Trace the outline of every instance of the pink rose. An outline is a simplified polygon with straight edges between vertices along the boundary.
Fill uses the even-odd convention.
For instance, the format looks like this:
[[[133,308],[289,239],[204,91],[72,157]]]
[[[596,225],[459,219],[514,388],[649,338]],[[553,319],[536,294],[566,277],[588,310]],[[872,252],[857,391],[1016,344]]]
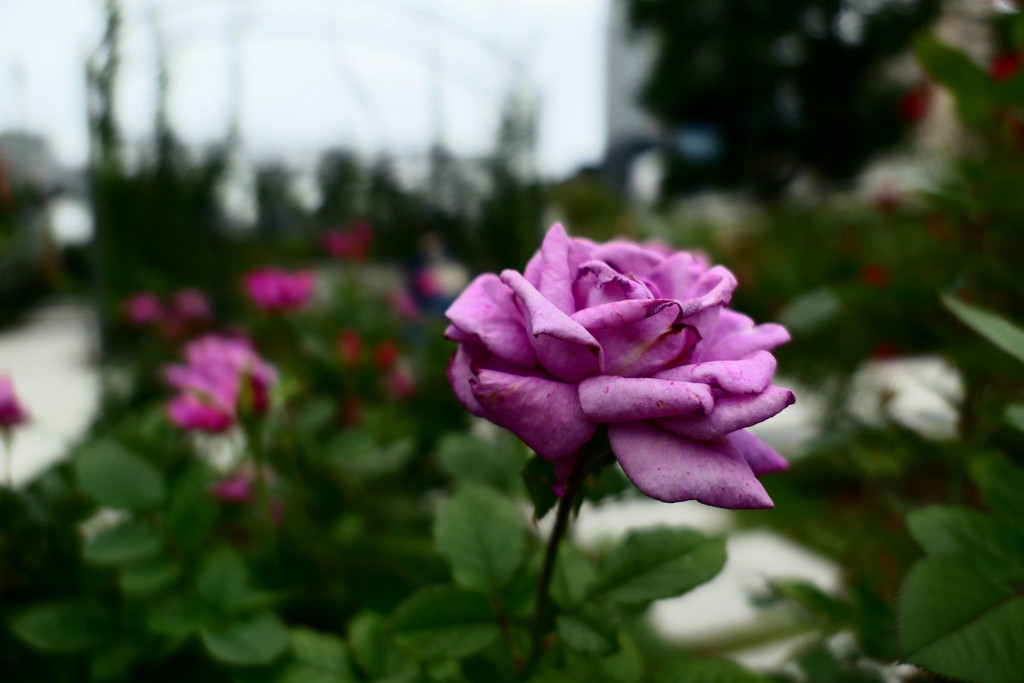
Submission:
[[[263,361],[248,343],[241,340],[213,335],[208,335],[188,345],[186,352],[186,364],[167,366],[164,374],[168,383],[182,392],[168,404],[168,411],[172,420],[183,429],[218,432],[228,429],[237,419],[243,378],[247,380],[252,404],[246,407],[258,415],[264,413],[269,406],[269,389],[276,381],[274,370]]]
[[[309,271],[302,271],[291,273],[275,268],[268,267],[251,272],[245,277],[245,287],[251,299],[262,309],[269,312],[284,312],[302,309],[307,305],[315,286],[315,275]]]
[[[0,375],[0,431],[8,431],[24,423],[29,419],[29,415],[20,402],[14,390],[13,383],[9,377]]]
[[[720,508],[766,508],[774,505],[755,475],[786,468],[786,460],[744,428],[764,421],[794,402],[793,393],[770,382],[777,364],[769,350],[789,340],[787,330],[776,324],[755,325],[751,319],[726,307],[736,286],[735,276],[722,266],[710,267],[704,256],[673,251],[662,245],[614,241],[603,244],[571,237],[556,223],[522,274],[512,270],[478,276],[445,313],[451,323],[445,335],[460,344],[449,365],[449,379],[459,399],[472,413],[507,428],[553,465],[561,482],[570,478],[579,449],[606,423],[610,446],[627,476],[644,494],[667,503],[694,499]]]

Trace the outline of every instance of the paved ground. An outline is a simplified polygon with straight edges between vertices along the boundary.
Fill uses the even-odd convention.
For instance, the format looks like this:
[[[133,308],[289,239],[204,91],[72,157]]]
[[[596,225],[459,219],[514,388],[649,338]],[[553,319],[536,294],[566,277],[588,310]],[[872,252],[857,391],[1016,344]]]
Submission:
[[[21,327],[0,333],[0,372],[12,375],[17,389],[34,416],[32,424],[18,433],[13,450],[12,474],[16,485],[24,483],[66,454],[68,446],[85,430],[96,410],[99,378],[91,361],[94,344],[94,325],[89,309],[77,304],[57,303],[42,308]],[[754,624],[777,621],[782,615],[760,613],[750,606],[748,596],[762,588],[769,577],[800,577],[830,591],[839,588],[837,566],[772,532],[744,531],[731,534],[728,543],[729,560],[724,571],[714,580],[687,595],[655,605],[651,617],[666,635],[691,643]],[[955,414],[951,406],[959,391],[958,377],[937,358],[871,362],[856,378],[854,398],[857,413],[865,420],[877,419],[880,392],[891,391],[896,395],[891,405],[896,419],[939,439],[951,432]],[[728,531],[734,514],[692,502],[670,505],[644,499],[584,508],[573,532],[582,544],[592,546],[627,533],[631,529],[660,524],[687,525],[711,531]],[[798,390],[799,403],[754,430],[786,454],[816,432],[819,404],[812,395]],[[784,659],[787,650],[800,641],[790,641],[741,653],[738,658],[752,666],[771,667]]]

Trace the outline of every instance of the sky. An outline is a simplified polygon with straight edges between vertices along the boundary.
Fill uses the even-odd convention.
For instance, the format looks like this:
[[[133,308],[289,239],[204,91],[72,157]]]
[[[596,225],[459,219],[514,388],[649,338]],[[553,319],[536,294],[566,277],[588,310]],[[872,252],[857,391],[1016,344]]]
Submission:
[[[601,158],[604,144],[604,49],[609,0],[122,0],[125,16],[117,110],[127,140],[143,140],[152,128],[156,98],[157,44],[165,44],[170,76],[168,104],[172,126],[186,142],[201,146],[224,139],[236,106],[243,148],[254,157],[309,158],[322,149],[346,145],[370,156],[383,151],[400,156],[422,154],[438,136],[458,155],[480,155],[493,148],[502,104],[516,92],[538,105],[537,164],[543,174],[556,178]],[[60,161],[77,167],[87,156],[84,62],[98,43],[103,27],[102,0],[0,0],[0,130],[25,129],[47,135]]]

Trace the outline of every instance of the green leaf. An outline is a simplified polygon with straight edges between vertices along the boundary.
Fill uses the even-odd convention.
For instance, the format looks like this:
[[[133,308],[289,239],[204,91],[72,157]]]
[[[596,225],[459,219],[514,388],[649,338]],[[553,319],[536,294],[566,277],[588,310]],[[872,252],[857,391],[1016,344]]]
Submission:
[[[118,680],[126,679],[132,667],[140,658],[141,653],[138,645],[127,639],[120,639],[104,646],[92,656],[90,663],[90,674],[93,681]]]
[[[181,568],[178,562],[170,558],[163,557],[144,561],[124,567],[120,577],[120,585],[125,594],[138,595],[153,593],[163,589],[170,585],[180,574]]]
[[[849,620],[852,615],[850,605],[823,591],[812,583],[797,579],[775,579],[771,581],[771,588],[780,595],[796,603],[811,613],[820,616],[833,623],[843,623]]]
[[[205,626],[200,629],[201,638],[207,650],[214,658],[223,663],[233,665],[266,665],[278,658],[289,646],[289,633],[277,616],[270,612],[265,612],[250,618],[218,626]]]
[[[914,511],[908,515],[908,526],[913,539],[930,555],[968,554],[983,553],[997,560],[1024,567],[1024,538],[1011,527],[986,514],[971,509],[949,506],[931,506]]]
[[[550,463],[535,454],[526,464],[521,473],[522,478],[528,493],[534,505],[534,514],[536,519],[541,519],[556,505],[559,499],[551,489],[557,483],[553,467]]]
[[[83,555],[85,559],[91,563],[103,565],[115,565],[133,562],[158,554],[162,545],[161,538],[148,523],[140,521],[130,521],[102,531],[85,544]]]
[[[618,649],[616,626],[617,619],[601,610],[592,608],[580,610],[572,614],[561,614],[556,617],[557,633],[569,648],[581,654],[602,656],[611,654]]]
[[[162,501],[165,495],[164,481],[158,470],[151,465],[114,442],[105,439],[89,443],[79,451],[75,461],[75,467],[79,485],[86,493],[100,504],[119,509],[136,509],[153,507]]]
[[[980,490],[986,502],[996,515],[1020,530],[1024,530],[1024,494],[1024,469],[1015,466],[1004,458],[996,456],[988,456],[975,459],[970,464],[970,471],[972,478]]]
[[[986,563],[967,555],[928,556],[912,568],[903,582],[899,605],[900,638],[908,661],[945,676],[982,683],[1012,683],[1019,680],[1024,664],[1024,598],[1019,592],[1023,577],[1010,571],[999,563]]]
[[[343,683],[353,680],[347,650],[344,641],[333,635],[323,634],[307,629],[292,629],[291,639],[295,662],[288,665],[278,683]]]
[[[1007,423],[1019,430],[1024,431],[1024,403],[1018,403],[1007,406],[1004,417]]]
[[[591,598],[622,603],[641,603],[680,595],[713,578],[725,564],[725,538],[708,536],[690,529],[670,528],[656,528],[633,532],[604,558],[588,592]]]
[[[527,450],[517,439],[500,437],[496,443],[463,433],[454,433],[443,436],[437,447],[438,458],[443,470],[456,480],[470,482],[491,487],[509,493],[519,490],[519,474],[527,459]]]
[[[727,660],[697,658],[689,659],[674,662],[661,672],[654,679],[655,683],[769,683],[767,679],[735,662]]]
[[[579,603],[585,597],[589,586],[595,575],[595,571],[589,560],[582,554],[576,546],[569,542],[563,542],[559,548],[551,584],[551,597],[560,607],[568,609]]]
[[[198,632],[202,625],[207,621],[208,615],[202,604],[197,600],[176,596],[167,599],[151,608],[146,618],[146,626],[152,632],[175,639],[186,638]]]
[[[620,683],[638,683],[643,678],[644,668],[644,661],[643,654],[633,639],[620,630],[618,640],[620,651],[602,660],[601,667],[606,674],[614,681]]]
[[[195,464],[178,481],[171,493],[165,516],[165,528],[177,545],[189,548],[195,547],[205,539],[212,529],[217,517],[219,510],[210,493],[210,488],[215,479],[213,472],[205,465]]]
[[[112,625],[110,614],[100,606],[84,600],[70,599],[42,603],[30,607],[15,617],[11,623],[11,628],[23,641],[40,650],[47,652],[69,654],[90,650],[101,644],[110,634]]]
[[[991,81],[988,75],[964,54],[948,47],[929,36],[925,35],[918,38],[914,43],[915,54],[926,72],[934,79],[950,89],[956,99],[958,115],[970,126],[987,129],[991,126],[992,118],[988,106]]]
[[[942,302],[959,320],[1002,350],[1024,363],[1024,331],[999,315],[961,302],[949,295],[942,295]]]
[[[219,608],[229,615],[235,613],[265,604],[269,597],[266,593],[249,587],[248,571],[241,556],[235,550],[226,547],[221,549],[208,559],[198,578],[197,585],[199,593],[208,603]]]
[[[435,546],[438,553],[448,561],[457,582],[485,593],[494,593],[508,583],[525,558],[526,542],[526,527],[514,504],[496,491],[472,484],[463,484],[441,509],[437,517],[435,528]]]
[[[799,296],[787,304],[778,315],[777,320],[793,333],[799,335],[812,332],[839,317],[842,312],[842,304],[838,297],[828,288],[820,288]]]
[[[353,656],[360,667],[372,679],[377,679],[383,676],[385,669],[385,653],[381,633],[383,627],[384,619],[378,614],[366,612],[358,615],[350,622],[348,639]]]
[[[464,657],[487,646],[497,638],[500,632],[495,614],[488,600],[482,595],[452,586],[426,588],[413,595],[398,607],[388,623],[388,631],[398,644],[424,659],[456,659]]]

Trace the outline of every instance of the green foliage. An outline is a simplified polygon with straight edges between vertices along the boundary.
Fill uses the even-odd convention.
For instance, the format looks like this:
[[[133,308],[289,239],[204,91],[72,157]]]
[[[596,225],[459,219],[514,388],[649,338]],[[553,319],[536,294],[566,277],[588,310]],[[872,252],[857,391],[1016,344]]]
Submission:
[[[11,626],[14,632],[27,643],[43,651],[65,654],[77,653],[95,648],[109,636],[112,626],[110,613],[94,602],[86,600],[69,599],[38,604],[24,611],[13,620]]]
[[[726,559],[724,538],[711,537],[689,529],[657,528],[633,532],[619,545],[614,548],[604,557],[588,590],[588,598],[624,604],[642,603],[680,595],[713,578],[723,567]]]
[[[398,607],[388,622],[388,631],[398,644],[420,658],[433,660],[462,658],[487,646],[498,637],[499,631],[494,611],[488,600],[480,594],[455,587],[431,587],[419,591]]]
[[[100,504],[119,509],[139,509],[152,507],[161,502],[165,495],[165,484],[158,470],[148,463],[116,443],[106,440],[101,440],[86,445],[77,452],[75,465],[79,484],[84,491]]]
[[[140,521],[129,521],[102,531],[86,543],[83,554],[86,560],[98,564],[122,564],[148,558],[158,553],[162,545],[160,537],[150,524]]]
[[[931,507],[914,512],[907,521],[912,534],[927,554],[904,578],[899,608],[901,638],[907,660],[946,676],[984,683],[1009,683],[1017,679],[1024,666],[1024,600],[1019,591],[1024,582],[1024,532],[1024,512],[1017,487],[1024,477],[1024,471],[1005,462],[984,457],[971,468],[977,483],[995,513],[994,517],[969,509],[954,507]],[[1013,489],[1017,495],[1010,499],[1006,495]]]
[[[704,659],[690,659],[676,663],[664,670],[654,679],[655,683],[767,683],[767,679],[734,662],[726,660]]]
[[[203,644],[212,656],[219,661],[232,665],[248,666],[268,664],[282,655],[289,645],[289,632],[274,613],[265,612],[243,619],[215,625],[205,626],[200,629]]]
[[[942,303],[964,323],[983,336],[996,346],[1024,362],[1024,331],[1000,316],[985,310],[965,304],[948,295],[943,295]]]
[[[292,648],[295,661],[286,668],[279,683],[343,683],[354,680],[345,642],[335,636],[324,634],[308,629],[294,629],[291,633]]]
[[[508,583],[525,558],[526,537],[523,521],[515,505],[492,490],[468,483],[462,485],[438,513],[435,529],[435,542],[438,553],[449,562],[456,581],[471,588],[491,595]]]

